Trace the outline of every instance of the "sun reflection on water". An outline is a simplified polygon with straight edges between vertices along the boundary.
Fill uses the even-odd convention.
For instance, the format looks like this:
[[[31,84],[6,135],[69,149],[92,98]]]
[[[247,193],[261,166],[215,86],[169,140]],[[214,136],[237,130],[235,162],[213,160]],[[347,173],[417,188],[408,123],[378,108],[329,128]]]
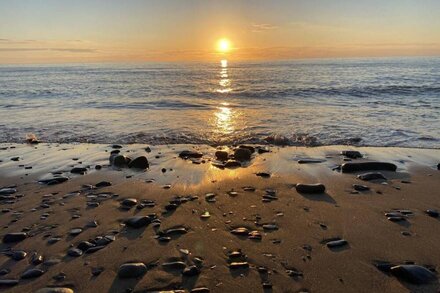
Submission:
[[[220,80],[219,81],[220,88],[218,89],[217,90],[218,93],[228,93],[232,91],[231,87],[231,82],[229,78],[228,71],[228,62],[225,58],[224,60],[221,60]]]

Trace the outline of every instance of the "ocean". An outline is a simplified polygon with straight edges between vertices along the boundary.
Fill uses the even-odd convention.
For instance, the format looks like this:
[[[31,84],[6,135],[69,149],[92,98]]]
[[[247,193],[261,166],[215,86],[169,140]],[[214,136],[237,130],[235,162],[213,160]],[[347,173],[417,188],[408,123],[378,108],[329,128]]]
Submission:
[[[165,144],[186,143],[217,145],[245,143],[265,143],[274,138],[290,145],[322,145],[345,144],[368,146],[387,146],[440,148],[440,57],[328,59],[266,62],[248,62],[222,61],[207,63],[146,63],[100,64],[34,65],[0,65],[0,142],[23,142],[27,134],[34,134],[44,142],[132,143]]]

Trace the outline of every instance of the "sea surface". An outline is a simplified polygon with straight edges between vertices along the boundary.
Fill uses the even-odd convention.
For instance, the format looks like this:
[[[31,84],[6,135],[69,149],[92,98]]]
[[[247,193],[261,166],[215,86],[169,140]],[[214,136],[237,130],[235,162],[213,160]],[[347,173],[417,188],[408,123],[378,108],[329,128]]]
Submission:
[[[431,58],[412,58],[335,59],[264,62],[245,62],[221,61],[209,63],[152,63],[41,65],[0,65],[0,142],[23,142],[27,134],[35,134],[40,140],[50,142],[129,143],[167,144],[172,143],[202,143],[213,145],[240,143],[264,143],[268,141],[298,145],[324,145],[341,144],[440,148],[440,57]]]

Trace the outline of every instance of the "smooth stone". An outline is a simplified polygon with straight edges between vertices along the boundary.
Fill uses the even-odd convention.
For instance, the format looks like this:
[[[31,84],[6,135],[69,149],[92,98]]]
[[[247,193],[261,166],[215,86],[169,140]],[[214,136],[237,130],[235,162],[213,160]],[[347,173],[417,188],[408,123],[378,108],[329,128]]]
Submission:
[[[95,245],[90,242],[86,241],[84,241],[80,242],[77,246],[77,248],[83,251],[86,251],[90,248],[94,247]]]
[[[210,291],[210,289],[206,287],[197,287],[199,288],[194,288],[189,292],[192,293],[209,293]]]
[[[124,199],[121,203],[121,205],[128,207],[132,207],[138,203],[137,199],[133,198],[128,198]]]
[[[130,160],[126,157],[122,155],[114,155],[110,157],[110,160],[111,164],[117,167],[126,167]]]
[[[146,226],[150,224],[152,219],[150,217],[146,216],[133,216],[135,217],[128,218],[125,222],[126,225],[133,228],[140,228]]]
[[[264,230],[277,230],[280,228],[277,225],[273,224],[265,224],[262,226]]]
[[[43,257],[42,255],[35,252],[34,252],[31,258],[31,262],[33,265],[37,265],[42,263],[43,261]]]
[[[241,145],[238,147],[242,149],[246,149],[248,150],[252,153],[256,152],[255,151],[255,148],[253,146],[245,145]]]
[[[39,290],[34,293],[74,293],[74,291],[73,290],[69,288],[57,287],[48,287],[40,289]]]
[[[260,172],[256,173],[256,176],[264,178],[268,178],[272,175],[270,173],[264,172]]]
[[[22,241],[28,237],[27,233],[23,232],[16,232],[12,233],[9,233],[5,235],[4,235],[3,239],[3,243],[11,243],[18,242]]]
[[[188,232],[186,228],[182,227],[177,227],[179,228],[173,228],[167,229],[164,233],[164,234],[169,236],[170,235],[179,235],[186,234]]]
[[[148,168],[149,167],[149,163],[147,158],[144,156],[140,156],[131,161],[128,165],[129,168],[139,169],[143,170]]]
[[[27,279],[36,278],[44,274],[46,272],[44,271],[36,268],[32,268],[24,272],[21,276],[22,279]]]
[[[111,182],[106,181],[102,181],[98,183],[94,186],[98,188],[111,186],[112,185]]]
[[[69,232],[69,235],[73,236],[80,235],[78,234],[82,233],[83,230],[80,228],[73,228],[75,229],[71,229]]]
[[[199,152],[193,151],[185,150],[179,153],[179,157],[184,159],[193,158],[199,158],[203,157],[203,154]]]
[[[187,276],[195,276],[200,274],[200,270],[197,266],[193,265],[192,265],[188,267],[187,267],[183,270],[182,275]]]
[[[346,151],[342,151],[341,154],[342,155],[352,159],[362,158],[363,157],[361,153],[358,151],[348,150],[344,150]]]
[[[437,168],[437,170],[440,170],[440,163],[438,163]]]
[[[19,282],[18,280],[12,279],[1,279],[0,282],[0,287],[9,287],[17,285]]]
[[[183,270],[187,267],[185,263],[181,261],[174,261],[172,262],[167,262],[162,264],[163,267],[168,269]]]
[[[1,189],[0,190],[0,195],[10,195],[15,193],[18,191],[14,188],[3,188]]]
[[[368,170],[375,171],[383,170],[386,171],[396,171],[398,167],[394,164],[386,162],[349,162],[347,163],[342,164],[341,169],[342,173],[347,173],[361,171],[370,171]]]
[[[13,259],[17,261],[19,261],[25,258],[27,254],[25,251],[19,250],[17,251],[12,252],[11,257]]]
[[[228,152],[219,150],[220,151],[216,151],[215,154],[216,159],[220,160],[221,161],[225,161],[227,160],[229,156]]]
[[[137,278],[144,275],[147,271],[147,266],[143,263],[128,263],[124,264],[119,267],[118,274],[119,278]]]
[[[439,211],[435,210],[433,210],[429,209],[425,211],[426,214],[431,217],[438,218],[440,215]]]
[[[306,184],[298,183],[300,184],[296,184],[295,189],[296,187],[297,192],[302,193],[324,193],[325,191],[325,187],[324,185],[320,183],[314,184]]]
[[[342,239],[337,239],[339,240],[335,240],[327,242],[326,244],[328,248],[334,248],[344,246],[348,244],[348,242],[346,240]]]
[[[368,186],[356,184],[353,184],[353,189],[357,191],[367,191],[371,189]]]
[[[418,265],[399,265],[391,268],[391,273],[398,278],[410,283],[417,284],[426,284],[431,283],[437,280],[437,276],[432,272],[426,268]]]
[[[106,247],[103,245],[101,246],[95,246],[90,248],[85,251],[86,254],[90,254],[100,250]]]
[[[381,173],[377,172],[368,172],[370,173],[366,173],[358,175],[357,178],[365,181],[376,180],[387,180],[385,176]]]
[[[262,236],[260,232],[258,231],[252,231],[248,233],[248,238],[254,240],[261,240],[262,238]]]
[[[245,148],[239,148],[235,150],[234,154],[234,158],[239,161],[248,161],[251,159],[252,153],[249,149]]]
[[[249,234],[249,230],[247,228],[243,227],[238,227],[240,228],[236,228],[231,231],[232,234],[237,235],[247,235]]]
[[[122,147],[122,146],[117,144],[113,144],[111,147],[114,149],[121,149]]]
[[[70,170],[72,171],[69,171],[73,174],[85,174],[87,171],[87,169],[82,167],[76,167]]]
[[[84,252],[80,249],[76,248],[72,248],[67,251],[67,253],[68,255],[74,257],[78,257],[82,255],[83,253]]]
[[[247,262],[233,262],[229,264],[229,268],[232,269],[245,269],[249,268],[249,263]]]
[[[316,159],[300,159],[296,162],[298,162],[298,164],[311,164],[320,163],[324,162],[324,160]]]

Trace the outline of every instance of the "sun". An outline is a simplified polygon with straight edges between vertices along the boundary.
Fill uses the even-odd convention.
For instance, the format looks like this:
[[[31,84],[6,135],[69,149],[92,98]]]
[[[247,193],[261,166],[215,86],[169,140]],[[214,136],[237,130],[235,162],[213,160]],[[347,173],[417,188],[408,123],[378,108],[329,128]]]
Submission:
[[[220,53],[225,53],[229,52],[231,48],[231,44],[229,40],[225,38],[221,39],[217,42],[217,51],[222,52]]]

